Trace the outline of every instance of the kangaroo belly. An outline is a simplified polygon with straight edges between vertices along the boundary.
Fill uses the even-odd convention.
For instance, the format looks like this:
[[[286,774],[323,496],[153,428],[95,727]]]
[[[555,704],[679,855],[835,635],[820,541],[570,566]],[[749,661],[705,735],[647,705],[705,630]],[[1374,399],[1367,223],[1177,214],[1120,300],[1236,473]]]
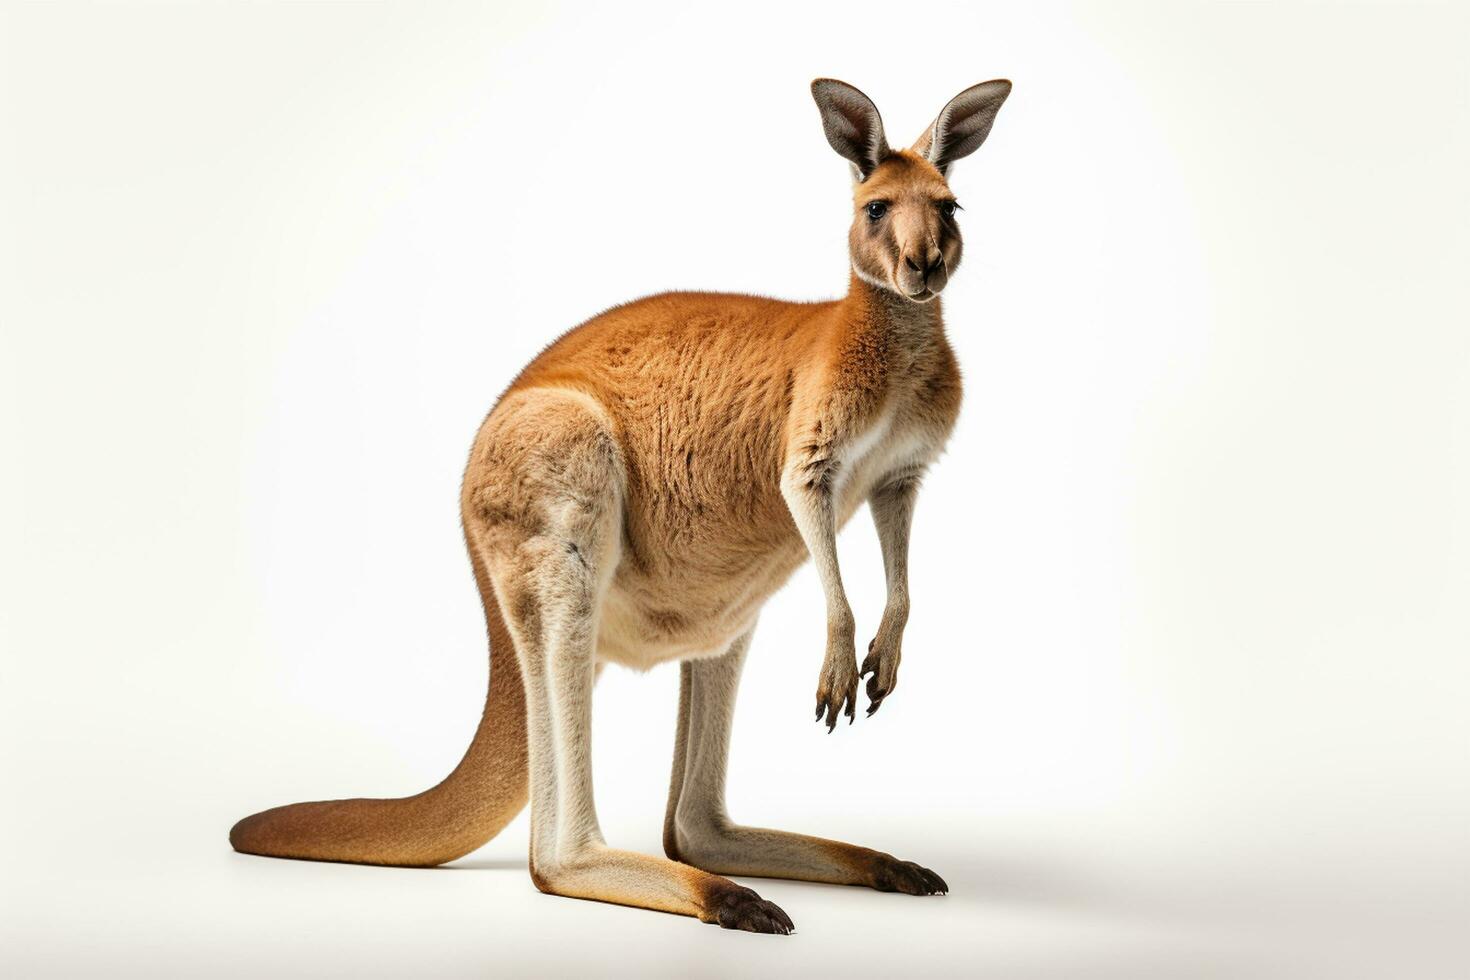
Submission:
[[[644,670],[663,662],[721,655],[734,640],[752,627],[763,604],[809,556],[774,484],[760,492],[748,493],[764,519],[752,521],[735,514],[675,506],[680,498],[666,493],[653,501],[629,500],[628,527],[638,529],[624,538],[624,552],[600,612],[598,654],[602,660]],[[846,524],[884,475],[899,468],[927,462],[935,450],[929,441],[911,432],[887,432],[849,460],[838,500],[838,525]]]
[[[602,605],[599,619],[598,659],[644,670],[663,662],[717,656],[725,652],[731,643],[753,626],[764,602],[779,588],[806,557],[805,548],[793,532],[789,539],[775,544],[762,554],[751,554],[743,561],[710,561],[707,555],[663,556],[654,568],[641,567],[625,553]]]

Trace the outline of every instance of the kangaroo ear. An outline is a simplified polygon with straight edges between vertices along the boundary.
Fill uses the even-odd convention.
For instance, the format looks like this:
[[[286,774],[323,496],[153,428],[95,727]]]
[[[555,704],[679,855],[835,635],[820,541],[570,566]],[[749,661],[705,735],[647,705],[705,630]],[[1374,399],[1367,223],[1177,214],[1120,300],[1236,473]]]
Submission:
[[[931,125],[913,146],[911,150],[925,157],[947,176],[950,164],[976,151],[986,139],[997,114],[1012,89],[1010,81],[1001,79],[981,83],[964,90],[946,105]]]
[[[812,93],[821,114],[825,134],[832,147],[852,164],[857,181],[865,180],[890,152],[879,113],[872,101],[858,89],[844,82],[822,78],[812,82]]]

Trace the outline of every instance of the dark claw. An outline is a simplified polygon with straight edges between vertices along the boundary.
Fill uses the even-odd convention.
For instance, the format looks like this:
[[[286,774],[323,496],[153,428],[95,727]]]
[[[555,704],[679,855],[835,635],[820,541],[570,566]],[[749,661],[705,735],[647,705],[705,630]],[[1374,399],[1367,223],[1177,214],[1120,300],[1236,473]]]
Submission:
[[[866,692],[871,704],[867,711],[869,716],[876,712],[885,698],[891,693],[892,688],[885,688],[880,685],[878,675],[868,679],[866,686]]]
[[[869,652],[860,669],[859,678],[866,678],[865,690],[870,703],[865,714],[872,716],[878,709],[885,698],[890,694],[895,686],[891,670],[886,684],[882,679],[881,658],[872,651],[876,643],[876,637],[869,645]]]
[[[913,862],[889,859],[878,869],[872,886],[881,891],[899,892],[912,895],[926,895],[947,894],[949,889],[944,879],[934,872]]]
[[[780,919],[787,929],[787,935],[795,931],[794,923],[784,911],[776,906],[776,911],[779,915]]]
[[[722,903],[715,916],[715,920],[721,928],[759,933],[787,935],[794,931],[794,925],[785,912],[773,903],[762,899],[752,890],[743,888],[738,892],[731,893]]]
[[[845,670],[829,670],[825,667],[818,687],[815,719],[820,723],[825,717],[828,733],[833,732],[841,716],[846,715],[850,725],[855,721],[858,692],[858,681]]]

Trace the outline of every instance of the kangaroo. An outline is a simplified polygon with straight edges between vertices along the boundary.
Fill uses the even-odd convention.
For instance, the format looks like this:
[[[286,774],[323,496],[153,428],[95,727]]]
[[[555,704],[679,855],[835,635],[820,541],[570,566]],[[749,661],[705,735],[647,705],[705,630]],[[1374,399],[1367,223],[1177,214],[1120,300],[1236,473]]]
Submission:
[[[848,291],[841,300],[805,303],[715,293],[665,293],[612,308],[564,334],[520,372],[480,426],[466,466],[461,495],[463,531],[488,625],[491,676],[484,715],[464,758],[442,783],[414,797],[297,803],[248,816],[232,827],[230,843],[239,852],[296,859],[428,867],[461,857],[493,838],[531,799],[530,875],[541,892],[677,913],[728,928],[787,935],[795,927],[785,912],[725,874],[859,885],[920,896],[948,893],[938,873],[880,851],[810,836],[734,824],[725,809],[725,774],[736,689],[761,606],[810,554],[826,599],[826,646],[816,691],[816,716],[830,734],[842,716],[852,724],[863,677],[871,716],[895,690],[908,609],[907,558],[911,519],[921,477],[947,441],[961,405],[961,379],[943,328],[939,296],[960,263],[962,246],[949,168],[981,146],[1012,86],[1003,79],[976,84],[953,98],[909,149],[890,150],[879,113],[869,97],[841,80],[817,79],[811,86],[828,142],[851,166],[854,190]],[[609,662],[641,670],[679,660],[680,700],[662,859],[607,846],[595,814],[590,757],[591,697],[597,674]],[[887,588],[886,608],[860,668],[855,654],[855,624],[838,567],[835,536],[862,502],[868,503],[881,545]]]

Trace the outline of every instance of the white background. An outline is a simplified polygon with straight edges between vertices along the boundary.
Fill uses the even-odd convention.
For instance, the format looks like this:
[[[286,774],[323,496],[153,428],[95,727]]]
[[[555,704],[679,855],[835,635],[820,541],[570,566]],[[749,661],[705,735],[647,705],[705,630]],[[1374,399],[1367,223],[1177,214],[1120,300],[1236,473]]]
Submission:
[[[0,776],[0,971],[12,975],[514,975],[1465,976],[1470,859],[1466,655],[1470,648],[1470,91],[1464,6],[1422,4],[872,4],[602,6],[7,4],[0,15]],[[895,144],[911,141],[955,91],[998,75],[1016,84],[987,145],[953,172],[969,247],[945,308],[968,385],[963,419],[920,504],[913,547],[914,608],[899,689],[877,716],[828,736],[810,720],[824,633],[819,588],[807,569],[768,605],[738,707],[731,788],[736,818],[854,840],[932,865],[954,893],[924,900],[826,886],[750,881],[797,921],[794,938],[732,935],[691,920],[539,895],[525,874],[525,816],[454,873],[297,864],[234,855],[224,834],[240,815],[292,800],[417,792],[453,766],[475,725],[486,677],[482,620],[457,529],[457,482],[472,433],[500,390],[541,345],[607,305],[654,290],[709,287],[817,299],[845,288],[846,165],[827,148],[806,85],[818,74],[848,79],[876,98]],[[596,704],[597,789],[608,839],[657,854],[678,671],[605,674]],[[882,567],[863,513],[840,545],[860,632],[877,626]]]

